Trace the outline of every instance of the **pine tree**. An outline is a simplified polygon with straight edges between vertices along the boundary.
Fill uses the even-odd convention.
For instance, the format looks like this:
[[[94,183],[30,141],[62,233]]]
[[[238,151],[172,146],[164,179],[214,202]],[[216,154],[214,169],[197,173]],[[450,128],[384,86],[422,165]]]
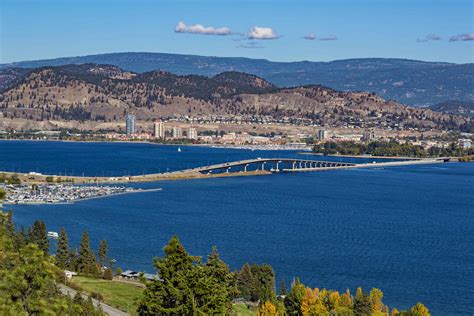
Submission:
[[[93,275],[97,275],[98,272],[96,263],[96,259],[94,254],[90,248],[90,242],[88,233],[84,232],[82,236],[78,260],[77,261],[78,268],[78,272],[85,274]]]
[[[285,279],[284,278],[281,280],[280,287],[280,295],[284,295],[283,296],[287,294]]]
[[[181,244],[175,235],[164,248],[165,257],[160,259],[155,259],[154,265],[157,270],[162,281],[155,280],[150,282],[146,289],[138,310],[140,315],[169,314],[191,314],[193,303],[187,295],[190,291],[187,280],[193,268],[194,259],[189,255]]]
[[[355,301],[353,307],[354,313],[357,315],[364,316],[368,316],[372,315],[372,305],[370,297],[368,294],[362,292],[362,289],[359,287],[357,290]]]
[[[64,228],[61,228],[57,244],[56,255],[56,264],[59,268],[64,269],[67,267],[69,255],[68,237]]]
[[[99,262],[102,267],[106,265],[105,264],[107,260],[107,256],[108,250],[107,241],[105,240],[101,240],[99,244],[98,254],[99,258]]]
[[[198,257],[190,256],[175,235],[164,248],[165,258],[155,259],[154,265],[158,272],[160,280],[155,280],[148,282],[138,309],[139,315],[224,315],[230,313],[231,301],[227,293],[230,291],[227,284],[223,283],[221,277],[224,270],[217,256],[211,255],[210,266],[203,265]]]
[[[207,262],[205,266],[205,271],[207,275],[214,278],[218,284],[220,288],[221,294],[228,305],[224,308],[229,312],[232,308],[232,299],[236,296],[238,292],[236,284],[236,274],[230,271],[229,266],[221,259],[216,247],[213,247],[210,254],[208,256]]]
[[[247,300],[250,300],[253,292],[254,292],[254,285],[252,271],[250,265],[247,263],[245,263],[239,272],[237,278],[237,283],[239,292],[241,297]]]
[[[5,224],[6,228],[6,232],[9,237],[13,237],[15,234],[15,228],[13,222],[13,215],[11,211],[9,211],[6,215],[6,222]]]
[[[48,255],[49,249],[49,241],[47,235],[46,226],[44,222],[42,221],[38,221],[38,220],[33,223],[33,225],[29,235],[30,242],[31,242],[37,245],[46,254],[44,255]]]
[[[296,280],[293,286],[287,296],[285,297],[284,302],[286,310],[289,316],[290,315],[302,315],[301,308],[301,304],[303,300],[306,293],[306,289],[304,285],[300,283],[299,279],[296,279]]]

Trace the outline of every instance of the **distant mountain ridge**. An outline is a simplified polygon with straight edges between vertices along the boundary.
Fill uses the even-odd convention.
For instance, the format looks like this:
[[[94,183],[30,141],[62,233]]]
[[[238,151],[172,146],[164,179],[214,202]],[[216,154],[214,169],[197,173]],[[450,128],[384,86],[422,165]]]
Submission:
[[[23,68],[34,68],[46,66],[57,66],[69,64],[79,64],[90,63],[115,65],[122,69],[139,73],[160,70],[166,71],[180,75],[192,74],[196,75],[211,76],[228,71],[237,71],[256,75],[280,87],[290,87],[314,84],[328,86],[341,91],[361,91],[374,92],[386,99],[396,100],[403,103],[414,106],[429,106],[448,100],[474,101],[474,64],[456,64],[441,62],[428,62],[402,59],[374,58],[338,60],[329,62],[312,62],[308,61],[292,62],[274,62],[262,59],[256,59],[233,57],[219,57],[155,53],[112,53],[104,54],[33,61],[26,61],[0,65],[3,73],[6,68],[18,67]],[[2,77],[0,73],[0,90]]]

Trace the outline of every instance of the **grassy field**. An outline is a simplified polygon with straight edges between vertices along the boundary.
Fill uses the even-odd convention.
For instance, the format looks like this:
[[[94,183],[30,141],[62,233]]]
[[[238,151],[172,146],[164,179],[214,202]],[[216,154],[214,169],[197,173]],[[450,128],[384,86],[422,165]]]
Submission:
[[[85,277],[79,276],[74,276],[71,282],[81,287],[86,292],[90,294],[94,293],[99,293],[103,296],[103,301],[107,304],[129,313],[132,315],[136,315],[136,310],[138,305],[138,301],[141,297],[144,288],[133,285],[134,284]],[[248,309],[246,305],[242,303],[233,304],[232,316],[256,316],[256,309]]]
[[[138,305],[138,301],[141,297],[143,289],[132,284],[105,280],[77,276],[72,279],[72,282],[78,285],[89,294],[95,292],[101,294],[105,303],[134,315]]]
[[[242,303],[235,303],[237,304],[233,304],[232,316],[254,316],[257,314],[255,309],[248,309],[246,305]]]

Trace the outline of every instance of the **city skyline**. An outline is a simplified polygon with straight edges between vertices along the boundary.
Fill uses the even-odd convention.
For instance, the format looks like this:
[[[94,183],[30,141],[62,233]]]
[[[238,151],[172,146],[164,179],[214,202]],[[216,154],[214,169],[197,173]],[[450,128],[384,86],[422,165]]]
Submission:
[[[54,0],[38,2],[29,0],[11,1],[2,1],[0,30],[1,36],[0,64],[17,61],[116,52],[139,51],[218,56],[259,58],[277,61],[297,61],[301,60],[324,61],[352,58],[375,57],[397,58],[464,63],[473,63],[473,5],[471,1],[410,1],[404,0],[376,1],[372,0],[350,1],[343,0],[333,1],[246,1],[233,2],[209,0],[197,2],[185,1],[108,1],[69,1],[65,4]]]

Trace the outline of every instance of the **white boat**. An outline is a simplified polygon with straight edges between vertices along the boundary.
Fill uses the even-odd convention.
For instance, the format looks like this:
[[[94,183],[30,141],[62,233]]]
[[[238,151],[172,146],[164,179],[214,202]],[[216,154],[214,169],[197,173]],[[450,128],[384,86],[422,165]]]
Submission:
[[[47,234],[48,237],[51,238],[57,239],[59,236],[57,232],[49,231]]]
[[[178,148],[178,152],[181,152],[181,148],[179,146]]]

